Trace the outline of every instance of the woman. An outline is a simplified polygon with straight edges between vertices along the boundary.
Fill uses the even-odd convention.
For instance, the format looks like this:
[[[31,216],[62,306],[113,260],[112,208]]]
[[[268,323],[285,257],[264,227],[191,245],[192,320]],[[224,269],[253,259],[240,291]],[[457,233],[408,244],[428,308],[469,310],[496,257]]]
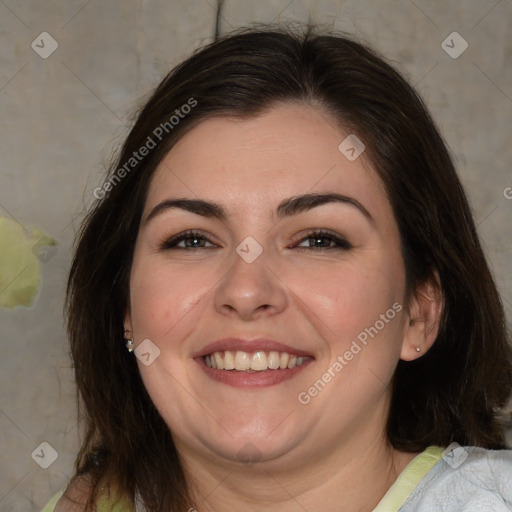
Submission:
[[[55,510],[249,511],[440,511],[512,510],[512,451],[506,450],[501,412],[512,389],[512,366],[502,305],[480,245],[468,204],[446,147],[420,98],[397,72],[369,48],[344,37],[263,26],[231,34],[198,51],[166,76],[140,113],[105,184],[93,192],[99,200],[83,223],[69,279],[67,307],[71,349],[87,428],[73,478]]]

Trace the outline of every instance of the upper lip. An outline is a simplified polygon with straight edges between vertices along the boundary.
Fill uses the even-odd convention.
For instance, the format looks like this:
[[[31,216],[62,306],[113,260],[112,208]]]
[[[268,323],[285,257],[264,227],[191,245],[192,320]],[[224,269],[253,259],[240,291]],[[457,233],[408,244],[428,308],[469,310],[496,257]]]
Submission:
[[[202,357],[213,353],[219,351],[227,350],[232,351],[242,351],[250,353],[260,351],[271,352],[269,351],[285,352],[293,355],[314,357],[311,353],[306,351],[297,349],[281,342],[271,339],[262,337],[251,340],[233,337],[220,339],[208,344],[191,356],[194,358]]]

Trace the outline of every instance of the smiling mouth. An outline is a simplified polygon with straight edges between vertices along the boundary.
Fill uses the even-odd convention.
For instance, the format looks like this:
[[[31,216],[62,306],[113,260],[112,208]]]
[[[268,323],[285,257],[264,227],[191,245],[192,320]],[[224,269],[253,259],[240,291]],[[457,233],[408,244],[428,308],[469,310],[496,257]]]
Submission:
[[[224,351],[217,351],[203,357],[206,366],[213,369],[230,371],[259,372],[268,370],[291,369],[302,365],[307,361],[312,359],[312,357],[306,356],[299,356],[285,352],[271,351],[266,352],[262,350],[253,352],[235,351],[226,350]]]

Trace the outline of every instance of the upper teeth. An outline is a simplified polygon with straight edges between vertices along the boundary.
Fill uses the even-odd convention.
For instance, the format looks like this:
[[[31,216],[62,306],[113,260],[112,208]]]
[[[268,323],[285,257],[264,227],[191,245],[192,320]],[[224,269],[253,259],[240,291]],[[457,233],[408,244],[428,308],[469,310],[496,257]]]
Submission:
[[[271,351],[267,353],[263,351],[258,351],[251,353],[240,351],[227,351],[218,351],[205,356],[205,360],[206,366],[216,369],[227,370],[248,370],[261,371],[269,369],[280,369],[291,368],[302,365],[310,357],[300,357],[283,352]]]

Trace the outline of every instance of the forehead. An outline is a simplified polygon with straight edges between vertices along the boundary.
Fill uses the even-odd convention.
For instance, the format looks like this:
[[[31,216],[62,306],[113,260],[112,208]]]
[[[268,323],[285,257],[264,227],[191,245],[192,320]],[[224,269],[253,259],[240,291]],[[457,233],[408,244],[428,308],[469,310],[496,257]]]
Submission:
[[[152,179],[145,210],[170,197],[198,197],[225,202],[228,209],[248,208],[271,209],[282,197],[315,192],[337,192],[352,196],[373,208],[376,217],[390,213],[382,182],[364,154],[352,161],[339,147],[351,134],[341,128],[325,110],[304,105],[288,104],[275,107],[256,117],[250,118],[216,117],[204,120],[182,137],[159,165]]]

